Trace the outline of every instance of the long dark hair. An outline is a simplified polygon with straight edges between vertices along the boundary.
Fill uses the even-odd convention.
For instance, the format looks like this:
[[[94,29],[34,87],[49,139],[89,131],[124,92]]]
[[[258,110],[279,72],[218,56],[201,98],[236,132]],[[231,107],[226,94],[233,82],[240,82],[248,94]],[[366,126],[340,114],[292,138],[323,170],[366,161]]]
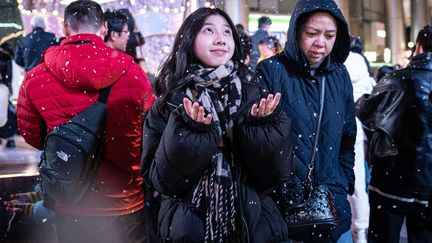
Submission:
[[[229,16],[222,10],[215,8],[199,8],[185,19],[178,32],[175,39],[172,52],[168,56],[166,60],[161,66],[159,74],[155,80],[155,93],[161,100],[160,105],[163,106],[169,99],[174,91],[176,91],[188,85],[188,80],[185,79],[189,67],[193,64],[199,64],[200,62],[196,57],[194,51],[194,41],[198,33],[203,26],[208,16],[215,15],[219,15],[225,18],[232,31],[235,44],[234,56],[230,59],[239,64],[239,68],[238,72],[241,79],[246,76],[249,72],[247,68],[242,62],[242,53],[240,41],[235,26]]]

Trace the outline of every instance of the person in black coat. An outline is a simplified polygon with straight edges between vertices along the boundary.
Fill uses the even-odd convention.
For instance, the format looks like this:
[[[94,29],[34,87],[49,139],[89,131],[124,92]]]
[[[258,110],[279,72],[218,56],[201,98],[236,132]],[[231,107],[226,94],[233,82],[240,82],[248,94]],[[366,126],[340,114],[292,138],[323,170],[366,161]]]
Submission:
[[[283,111],[278,108],[280,94],[268,94],[253,81],[252,74],[242,62],[240,41],[234,26],[228,15],[220,9],[200,8],[190,15],[181,26],[175,39],[174,48],[163,65],[156,81],[156,92],[158,99],[147,116],[144,127],[142,166],[141,170],[147,184],[162,195],[161,205],[158,220],[159,240],[163,242],[284,242],[288,240],[287,227],[283,219],[269,195],[273,188],[289,176],[291,160],[291,135],[290,122]]]
[[[45,23],[43,17],[39,16],[34,16],[31,20],[32,32],[24,37],[18,40],[16,49],[15,50],[15,59],[14,59],[17,64],[25,69],[26,73],[37,65],[38,65],[44,52],[49,46],[56,45],[58,41],[53,33],[45,32]]]
[[[0,83],[6,85],[9,89],[10,94],[12,94],[12,70],[13,50],[12,46],[7,42],[5,42],[0,45]]]
[[[7,42],[5,42],[0,45],[0,83],[8,87],[9,91],[9,95],[7,98],[8,101],[13,92],[12,85],[12,77],[13,73],[12,71],[13,49],[11,45]],[[0,137],[7,139],[6,148],[14,148],[15,146],[14,136],[16,133],[16,116],[12,115],[9,110],[12,106],[10,103],[8,110],[8,123],[1,128],[0,129]],[[1,145],[1,139],[0,142]]]
[[[141,47],[145,44],[145,40],[141,33],[136,25],[135,19],[128,9],[119,9],[118,11],[122,13],[127,16],[128,22],[129,38],[127,42],[126,49],[126,53],[131,56],[133,57],[135,62],[138,63],[144,58],[142,53],[138,53],[140,54],[140,58],[137,57],[137,47]]]
[[[306,242],[335,242],[345,233],[350,237],[351,215],[347,194],[353,195],[354,189],[354,146],[356,135],[356,128],[354,111],[353,90],[349,75],[343,63],[349,54],[350,46],[350,41],[347,24],[340,10],[333,0],[299,0],[293,12],[288,31],[288,39],[283,52],[259,63],[257,67],[256,74],[267,87],[271,93],[282,92],[281,107],[292,120],[294,165],[295,171],[285,184],[293,185],[307,180],[315,140],[320,109],[320,94],[322,85],[325,79],[325,91],[321,130],[318,138],[317,151],[312,172],[312,182],[329,188],[333,195],[339,221],[338,226],[328,232],[320,232],[316,230],[302,235],[289,235],[294,238]]]
[[[253,43],[253,47],[251,55],[250,63],[250,67],[252,71],[254,71],[258,62],[260,55],[259,47],[259,43],[263,40],[267,39],[269,37],[269,33],[270,27],[272,23],[271,19],[267,16],[261,16],[258,20],[258,29],[251,38]]]
[[[428,224],[426,218],[432,187],[432,148],[431,144],[432,130],[432,104],[427,100],[432,87],[431,83],[432,71],[432,25],[427,25],[418,33],[414,54],[406,68],[394,71],[384,76],[374,88],[371,95],[364,95],[357,102],[357,115],[364,125],[371,133],[369,143],[369,156],[372,166],[371,181],[369,187],[369,195],[371,207],[368,240],[370,242],[398,242],[400,233],[404,220],[406,221],[409,242],[431,242],[432,232],[427,230]]]

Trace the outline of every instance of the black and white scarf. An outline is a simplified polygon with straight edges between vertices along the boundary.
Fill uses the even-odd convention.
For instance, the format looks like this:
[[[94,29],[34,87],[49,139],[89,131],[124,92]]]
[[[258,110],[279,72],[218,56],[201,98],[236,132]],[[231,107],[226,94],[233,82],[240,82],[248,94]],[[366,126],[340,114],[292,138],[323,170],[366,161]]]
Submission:
[[[220,147],[212,157],[211,166],[205,171],[193,193],[192,203],[198,208],[202,206],[206,209],[205,222],[205,242],[232,242],[239,241],[239,229],[236,220],[236,212],[235,201],[237,196],[236,189],[231,169],[233,166],[231,153],[228,157],[223,155],[223,148]],[[216,68],[204,68],[198,65],[192,66],[192,71],[190,77],[193,81],[191,87],[187,88],[186,95],[194,101],[198,101],[212,116],[220,137],[222,147],[231,147],[227,143],[232,144],[233,134],[234,118],[239,109],[241,101],[241,82],[237,74],[237,67],[231,60],[229,62]]]

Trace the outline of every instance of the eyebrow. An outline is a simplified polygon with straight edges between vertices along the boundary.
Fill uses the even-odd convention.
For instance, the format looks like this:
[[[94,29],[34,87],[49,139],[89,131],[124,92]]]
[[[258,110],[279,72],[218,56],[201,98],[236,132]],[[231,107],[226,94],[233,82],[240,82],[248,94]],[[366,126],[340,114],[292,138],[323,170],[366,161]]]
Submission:
[[[321,30],[313,27],[305,27],[304,30],[308,30],[319,31]],[[333,33],[338,31],[335,29],[330,29],[332,30],[328,30],[324,31],[327,33],[330,32]]]
[[[209,22],[206,22],[202,25],[205,26],[207,25],[214,26],[214,24]],[[231,29],[232,28],[228,25],[230,24],[224,24],[223,26]]]

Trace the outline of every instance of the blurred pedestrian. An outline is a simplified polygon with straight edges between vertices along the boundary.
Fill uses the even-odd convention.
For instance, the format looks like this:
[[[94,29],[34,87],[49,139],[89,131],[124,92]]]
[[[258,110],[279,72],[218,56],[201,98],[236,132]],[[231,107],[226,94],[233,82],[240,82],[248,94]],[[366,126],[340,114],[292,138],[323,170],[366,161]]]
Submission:
[[[140,63],[140,61],[144,61],[144,57],[141,49],[140,50],[138,54],[140,55],[138,57],[137,54],[137,48],[142,48],[142,47],[145,43],[145,40],[139,29],[133,16],[129,10],[127,9],[119,9],[118,11],[123,14],[127,16],[128,22],[129,40],[128,38],[126,49],[126,53],[130,55],[134,58],[135,63]]]
[[[282,92],[281,106],[291,119],[293,131],[294,174],[286,182],[287,187],[297,185],[308,180],[310,173],[312,182],[316,185],[326,186],[332,193],[337,212],[338,224],[336,228],[329,230],[314,230],[300,234],[290,234],[292,238],[308,242],[335,242],[346,237],[349,243],[351,236],[351,209],[346,196],[354,194],[354,147],[356,135],[356,126],[354,112],[354,104],[352,86],[348,72],[343,64],[349,54],[350,44],[348,26],[337,4],[332,0],[299,0],[293,12],[288,29],[288,39],[285,46],[284,52],[258,63],[256,74],[267,87],[271,93]]]
[[[141,149],[143,115],[151,106],[154,99],[150,85],[143,70],[133,60],[129,55],[108,47],[102,40],[107,31],[101,6],[95,2],[87,0],[77,0],[65,7],[64,18],[64,28],[66,37],[59,46],[50,47],[45,53],[41,63],[25,75],[18,98],[18,119],[20,132],[27,143],[38,149],[43,149],[45,136],[57,126],[69,120],[96,101],[101,91],[108,87],[112,88],[107,102],[104,135],[101,139],[101,148],[98,153],[99,161],[92,187],[76,205],[68,205],[53,201],[49,196],[45,194],[44,205],[56,212],[55,218],[58,242],[149,242],[148,233],[144,209],[143,180],[139,173]]]
[[[362,57],[367,67],[367,70],[369,74],[369,76],[372,80],[370,81],[372,82],[374,86],[376,83],[372,69],[368,60],[364,54],[364,48],[362,40],[361,41],[360,37],[350,36],[350,51],[358,54]]]
[[[354,165],[355,185],[354,195],[348,197],[351,206],[352,218],[352,222],[351,229],[353,237],[355,243],[367,243],[367,231],[369,223],[369,202],[367,190],[366,171],[365,147],[364,144],[365,136],[361,122],[356,117],[357,133],[355,144],[355,161]],[[357,51],[358,46],[355,41],[351,41],[351,50],[344,64],[346,67],[352,82],[354,99],[355,100],[359,99],[364,94],[370,94],[375,83],[374,79],[371,79],[367,64],[361,54],[353,51],[353,49]]]
[[[32,32],[18,40],[16,49],[15,50],[15,59],[14,59],[17,64],[25,69],[25,73],[29,71],[37,65],[38,65],[45,50],[50,46],[57,44],[57,40],[54,34],[49,32],[45,32],[46,27],[44,17],[36,15],[32,17],[31,22]]]
[[[267,38],[261,41],[260,41],[258,49],[259,49],[260,55],[259,60],[258,58],[258,63],[263,60],[268,58],[282,51],[283,49],[280,44],[279,40],[275,37],[271,36]]]
[[[380,82],[386,74],[391,72],[395,70],[394,67],[385,65],[383,66],[382,66],[378,69],[377,74],[377,82]]]
[[[267,16],[263,16],[258,19],[258,29],[254,34],[252,37],[253,46],[250,64],[251,70],[254,71],[258,62],[259,56],[260,58],[259,45],[260,41],[267,39],[269,37],[269,33],[270,27],[272,23],[271,19]]]
[[[407,67],[394,71],[391,75],[387,75],[375,86],[371,95],[364,95],[357,102],[357,115],[367,129],[373,132],[369,144],[372,167],[372,175],[369,187],[370,209],[370,216],[368,236],[368,242],[399,242],[400,234],[404,221],[406,222],[408,242],[430,242],[432,238],[432,232],[427,230],[427,221],[425,217],[432,187],[432,149],[430,137],[432,133],[432,107],[427,98],[432,88],[431,84],[432,68],[432,25],[427,25],[418,33],[414,54]]]
[[[6,148],[13,148],[17,145],[15,145],[14,135],[16,134],[16,119],[15,114],[11,116],[10,111],[11,106],[10,99],[13,93],[12,86],[12,74],[13,76],[12,67],[13,55],[14,55],[12,46],[7,42],[5,42],[0,45],[0,84],[4,84],[2,91],[1,103],[2,107],[0,109],[2,113],[2,121],[6,121],[1,125],[0,132],[0,137],[7,139]],[[15,126],[10,126],[13,122]],[[0,145],[2,142],[0,139]],[[6,135],[3,137],[1,136]]]
[[[128,17],[119,11],[113,10],[107,10],[104,14],[105,21],[107,22],[107,33],[104,38],[105,43],[110,47],[123,52],[126,52],[127,47],[127,43],[130,35],[128,27]]]

